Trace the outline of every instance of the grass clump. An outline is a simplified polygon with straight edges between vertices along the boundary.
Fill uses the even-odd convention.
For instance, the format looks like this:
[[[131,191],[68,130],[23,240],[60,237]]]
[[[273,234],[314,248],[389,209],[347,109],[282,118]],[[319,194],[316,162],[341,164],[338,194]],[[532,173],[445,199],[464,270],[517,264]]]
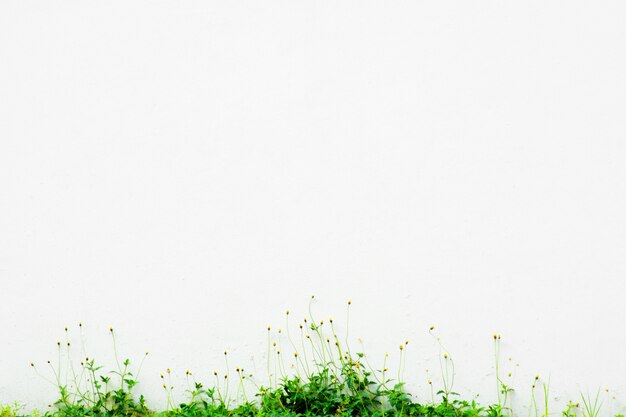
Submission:
[[[513,389],[503,381],[500,366],[500,335],[494,335],[495,380],[497,392],[497,403],[483,406],[472,400],[463,399],[453,390],[455,371],[451,356],[430,327],[430,332],[439,346],[439,359],[442,387],[437,390],[428,376],[430,399],[418,400],[405,389],[404,372],[408,340],[399,345],[399,364],[396,374],[387,368],[387,354],[381,369],[373,369],[365,353],[352,350],[348,341],[348,330],[340,337],[335,330],[333,319],[316,321],[309,306],[309,315],[297,324],[297,333],[291,333],[289,324],[290,314],[287,310],[285,333],[267,328],[266,374],[262,382],[242,367],[236,367],[233,374],[229,365],[228,352],[224,352],[225,373],[214,371],[211,383],[198,382],[190,371],[186,371],[186,399],[181,402],[174,399],[171,369],[167,369],[160,377],[166,398],[164,410],[154,410],[148,406],[144,397],[134,393],[146,353],[136,368],[129,359],[119,359],[115,331],[109,328],[115,360],[115,369],[107,371],[83,352],[79,361],[72,360],[73,350],[66,327],[64,343],[57,342],[58,355],[55,362],[47,361],[47,373],[31,364],[36,373],[57,388],[58,398],[45,414],[31,413],[31,417],[269,417],[359,416],[376,417],[518,417],[511,404]],[[582,404],[569,402],[561,417],[598,417],[602,405],[597,396],[593,398],[582,396]],[[548,384],[542,384],[543,396],[541,408],[535,396],[535,387],[540,388],[538,375],[533,382],[531,403],[528,409],[528,417],[549,417]],[[0,407],[0,417],[20,417],[21,408],[14,406]],[[349,323],[351,301],[347,305],[346,323]]]

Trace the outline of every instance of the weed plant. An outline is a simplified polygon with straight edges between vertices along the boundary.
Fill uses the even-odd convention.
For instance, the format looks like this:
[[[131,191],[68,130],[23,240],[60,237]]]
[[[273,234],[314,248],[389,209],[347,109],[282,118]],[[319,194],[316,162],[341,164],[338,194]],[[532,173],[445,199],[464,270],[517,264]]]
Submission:
[[[228,359],[228,352],[224,352],[226,373],[214,371],[211,383],[198,382],[190,371],[186,371],[187,395],[183,403],[174,400],[171,370],[167,369],[160,376],[166,399],[165,409],[160,411],[149,408],[143,396],[136,396],[134,392],[146,353],[136,367],[130,360],[119,358],[115,330],[109,329],[115,361],[115,369],[107,371],[93,358],[84,355],[84,344],[80,360],[73,362],[74,351],[66,327],[64,342],[57,342],[57,360],[47,362],[45,371],[32,363],[33,371],[58,389],[58,398],[47,412],[29,414],[33,417],[209,417],[310,417],[317,416],[424,417],[525,417],[514,412],[511,402],[513,388],[505,383],[500,368],[500,334],[493,335],[497,403],[483,406],[472,400],[462,399],[453,389],[455,372],[453,359],[430,327],[430,332],[439,346],[439,363],[442,385],[438,390],[428,376],[430,398],[418,402],[405,388],[404,373],[408,340],[398,346],[399,364],[396,374],[388,369],[386,354],[382,369],[373,369],[366,354],[350,347],[347,327],[344,335],[338,335],[332,319],[316,321],[309,303],[309,314],[297,326],[297,331],[293,334],[289,324],[290,314],[287,310],[285,333],[267,328],[266,379],[260,384],[254,375],[239,367],[232,374]],[[549,383],[542,383],[537,375],[532,383],[528,417],[549,417]],[[580,403],[569,402],[560,417],[599,417],[602,404],[598,393],[595,397],[582,395]],[[0,417],[18,417],[22,415],[19,405],[0,406]],[[346,320],[349,324],[351,301],[347,302]],[[82,323],[79,327],[82,340]],[[537,398],[536,389],[542,394]]]

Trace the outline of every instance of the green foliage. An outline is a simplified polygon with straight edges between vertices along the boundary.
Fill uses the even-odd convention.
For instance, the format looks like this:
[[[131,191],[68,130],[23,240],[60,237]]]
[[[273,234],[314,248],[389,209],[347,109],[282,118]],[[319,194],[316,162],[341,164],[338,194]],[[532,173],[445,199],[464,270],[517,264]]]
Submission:
[[[585,395],[581,394],[581,399],[583,403],[582,412],[583,417],[598,417],[602,403],[599,400],[600,391],[598,391],[593,399],[589,394]]]
[[[0,404],[0,417],[17,417],[20,415],[19,413],[22,407],[19,404],[15,403],[11,405],[4,405]]]
[[[224,352],[226,374],[214,372],[215,382],[209,385],[196,381],[190,371],[186,372],[188,396],[183,404],[175,402],[170,368],[160,376],[166,397],[166,410],[156,412],[148,407],[143,396],[136,396],[134,392],[143,360],[135,370],[129,359],[119,360],[114,330],[110,328],[116,367],[105,373],[104,368],[86,355],[76,364],[72,359],[71,345],[67,331],[65,343],[57,343],[58,357],[56,363],[48,362],[53,377],[44,376],[33,363],[32,368],[43,378],[58,388],[58,398],[52,408],[43,417],[193,417],[305,417],[326,416],[345,417],[352,416],[375,417],[515,417],[511,403],[513,389],[501,374],[500,359],[500,335],[494,335],[495,382],[498,402],[487,406],[481,406],[474,400],[461,399],[453,390],[455,370],[451,356],[433,332],[434,326],[429,329],[439,347],[439,359],[442,387],[436,394],[430,379],[431,398],[427,401],[414,398],[405,388],[403,377],[408,340],[399,346],[399,366],[397,378],[391,378],[386,365],[387,355],[382,369],[372,369],[365,353],[352,351],[348,343],[348,329],[341,342],[335,330],[332,319],[316,322],[309,305],[309,316],[298,325],[299,334],[295,339],[289,331],[289,312],[286,313],[286,332],[272,333],[268,326],[267,347],[267,378],[259,385],[253,375],[239,367],[229,376],[228,353]],[[582,417],[598,417],[601,405],[597,394],[594,398],[582,396],[583,407],[569,402],[561,417],[579,417],[577,411],[581,408]],[[548,398],[548,385],[542,383],[544,396],[541,412],[535,397],[535,388],[540,381],[537,375],[532,383],[532,398],[529,410],[529,417],[549,417]],[[20,417],[18,406],[0,406],[0,417]],[[281,350],[281,343],[294,350],[292,362],[285,365],[287,360]],[[349,322],[350,302],[348,302],[347,322]],[[248,396],[250,387],[254,388],[254,394]],[[238,388],[233,396],[232,383]],[[41,417],[36,413],[31,413],[30,417]]]

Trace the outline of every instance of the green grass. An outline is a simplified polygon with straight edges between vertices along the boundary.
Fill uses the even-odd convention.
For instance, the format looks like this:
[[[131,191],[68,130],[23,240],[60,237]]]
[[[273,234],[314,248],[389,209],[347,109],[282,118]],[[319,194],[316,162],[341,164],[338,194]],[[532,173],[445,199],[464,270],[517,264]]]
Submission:
[[[438,356],[442,386],[437,389],[428,377],[430,399],[418,401],[405,389],[404,376],[408,341],[399,345],[399,365],[396,373],[387,369],[387,355],[382,369],[373,369],[365,353],[353,350],[349,344],[348,330],[341,336],[336,333],[333,319],[316,321],[309,305],[309,314],[297,327],[296,333],[291,330],[287,311],[285,333],[267,328],[267,355],[264,384],[257,382],[256,376],[239,367],[231,369],[228,362],[228,353],[224,352],[226,373],[214,372],[211,383],[197,381],[190,371],[186,371],[186,398],[182,403],[174,400],[171,370],[167,369],[160,377],[166,401],[165,410],[149,409],[143,396],[134,395],[146,354],[137,365],[119,357],[115,330],[110,328],[115,364],[114,369],[107,371],[92,358],[84,357],[77,361],[73,360],[74,351],[66,328],[65,342],[57,342],[58,357],[41,368],[31,363],[32,368],[40,377],[56,387],[58,396],[52,407],[43,414],[36,412],[27,414],[32,417],[108,417],[131,417],[156,416],[169,417],[274,416],[279,417],[316,416],[428,417],[527,417],[514,411],[511,402],[513,388],[504,383],[500,367],[500,335],[493,335],[497,403],[481,406],[473,400],[463,399],[453,390],[455,372],[453,359],[430,327],[430,332],[440,348]],[[549,417],[549,384],[540,383],[538,375],[532,382],[531,402],[528,408],[528,417]],[[581,396],[581,403],[569,402],[561,417],[598,417],[602,406],[598,393],[595,397]],[[17,417],[24,415],[18,405],[0,406],[0,417]],[[348,301],[346,323],[350,320],[350,303]],[[535,389],[540,389],[541,399],[535,396]]]

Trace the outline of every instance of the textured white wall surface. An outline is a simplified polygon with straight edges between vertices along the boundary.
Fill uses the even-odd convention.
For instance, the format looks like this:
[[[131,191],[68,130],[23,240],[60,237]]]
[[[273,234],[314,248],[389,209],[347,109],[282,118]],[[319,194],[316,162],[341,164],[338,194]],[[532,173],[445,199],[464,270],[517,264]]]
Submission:
[[[442,2],[296,1],[237,2],[175,1],[1,1],[0,10],[0,402],[20,401],[44,408],[56,394],[28,365],[56,358],[56,343],[66,325],[78,347],[77,323],[83,321],[86,350],[111,365],[110,324],[116,328],[120,352],[137,360],[149,350],[139,388],[156,408],[165,404],[158,374],[168,366],[179,379],[187,368],[208,381],[214,369],[223,369],[223,350],[228,348],[231,362],[251,369],[265,357],[266,326],[284,327],[284,310],[291,309],[294,327],[305,313],[311,293],[317,296],[313,308],[322,319],[332,315],[340,332],[345,330],[346,300],[353,299],[349,336],[356,347],[361,337],[372,362],[379,368],[386,351],[394,367],[399,343],[409,338],[406,378],[420,399],[426,391],[425,367],[437,375],[437,347],[427,330],[433,323],[456,362],[456,391],[488,401],[495,398],[491,333],[501,332],[503,359],[517,365],[514,379],[520,411],[535,372],[550,382],[557,409],[566,399],[600,387],[626,401],[625,317],[626,239],[626,3],[619,1]],[[604,410],[618,411],[621,403],[607,399]]]

